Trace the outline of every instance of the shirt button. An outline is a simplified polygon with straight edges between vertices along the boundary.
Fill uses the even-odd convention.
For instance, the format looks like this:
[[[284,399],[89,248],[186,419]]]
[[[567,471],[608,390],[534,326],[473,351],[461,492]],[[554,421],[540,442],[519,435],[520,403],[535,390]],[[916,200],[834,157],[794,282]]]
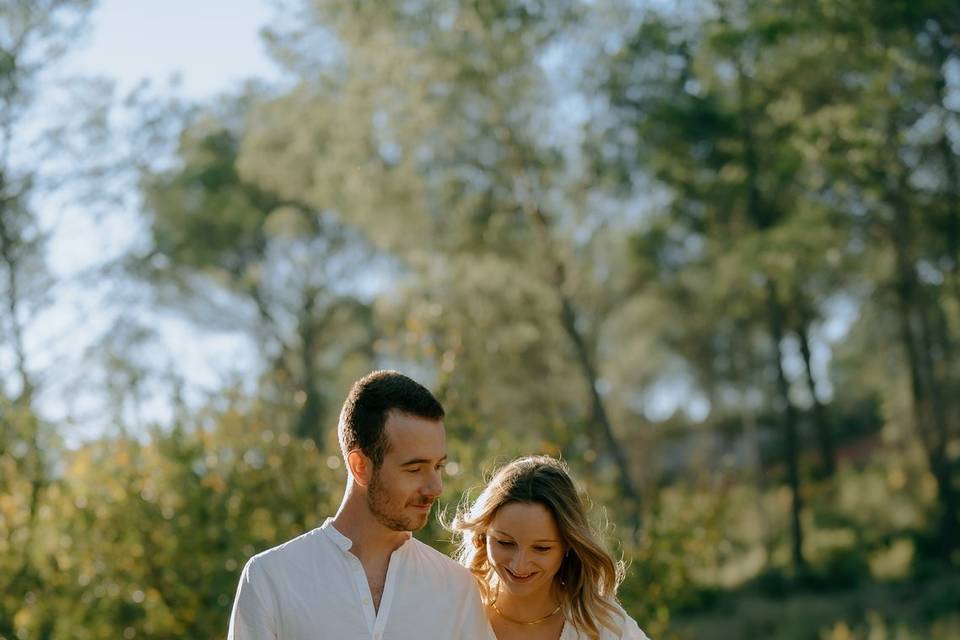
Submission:
[[[368,598],[364,598],[363,600],[363,604],[370,604],[370,599]]]

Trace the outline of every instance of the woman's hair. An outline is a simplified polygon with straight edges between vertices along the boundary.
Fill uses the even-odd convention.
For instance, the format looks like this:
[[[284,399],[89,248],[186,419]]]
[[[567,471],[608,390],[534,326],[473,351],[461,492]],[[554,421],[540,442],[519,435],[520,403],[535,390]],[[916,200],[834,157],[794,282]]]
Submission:
[[[488,559],[486,549],[488,527],[499,509],[509,503],[530,503],[543,505],[553,516],[567,551],[555,578],[565,617],[572,625],[592,638],[599,638],[601,625],[617,632],[618,609],[615,605],[616,592],[623,577],[623,563],[613,559],[598,542],[587,518],[586,510],[564,463],[549,456],[532,456],[517,459],[498,470],[483,491],[471,505],[465,500],[450,527],[460,539],[455,558],[470,570],[477,579],[484,603],[488,604],[497,597],[498,578]]]

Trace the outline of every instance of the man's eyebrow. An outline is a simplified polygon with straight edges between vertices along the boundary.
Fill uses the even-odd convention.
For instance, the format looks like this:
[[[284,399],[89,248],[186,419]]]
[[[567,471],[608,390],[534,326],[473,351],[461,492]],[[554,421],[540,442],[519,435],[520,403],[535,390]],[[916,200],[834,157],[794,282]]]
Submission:
[[[415,458],[401,463],[401,467],[423,464],[428,464],[434,461],[430,459],[424,458]],[[445,455],[436,462],[438,463],[445,463],[447,460],[447,455]]]

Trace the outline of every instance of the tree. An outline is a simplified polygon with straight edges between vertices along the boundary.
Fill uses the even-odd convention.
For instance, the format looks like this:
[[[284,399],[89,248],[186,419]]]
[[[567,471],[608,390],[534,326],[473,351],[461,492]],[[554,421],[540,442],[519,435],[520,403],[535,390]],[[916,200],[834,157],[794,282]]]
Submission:
[[[938,490],[938,548],[948,558],[958,541],[958,503],[954,466],[946,450],[957,429],[955,346],[957,338],[957,311],[951,283],[955,280],[952,231],[956,212],[954,166],[956,154],[949,132],[958,119],[945,102],[943,78],[947,58],[956,55],[956,8],[950,3],[933,2],[916,4],[863,2],[837,6],[829,23],[837,50],[863,46],[858,55],[846,57],[839,100],[817,111],[809,129],[812,156],[826,167],[832,178],[819,184],[823,196],[846,207],[862,238],[870,241],[869,257],[878,293],[899,327],[898,336],[907,369],[915,431],[924,448]],[[929,134],[920,134],[928,122],[933,124]]]
[[[431,19],[423,20],[424,8],[394,6],[387,11],[339,3],[313,3],[305,12],[314,29],[335,41],[337,56],[331,64],[310,67],[311,73],[298,88],[261,109],[241,164],[256,182],[286,198],[303,201],[363,230],[372,242],[393,254],[412,276],[430,278],[438,267],[459,273],[473,265],[478,269],[508,269],[521,281],[552,297],[533,326],[545,336],[563,335],[563,368],[578,379],[579,390],[565,402],[561,420],[582,423],[591,449],[614,472],[629,513],[639,517],[639,491],[623,446],[624,430],[613,425],[602,389],[605,383],[597,353],[604,317],[599,313],[610,306],[609,301],[589,309],[583,301],[606,290],[579,259],[590,248],[577,246],[570,235],[589,214],[584,182],[568,183],[560,146],[550,142],[538,120],[550,112],[548,82],[537,60],[558,41],[578,10],[576,3],[497,3],[484,5],[436,3]],[[464,353],[450,362],[463,367],[474,354],[455,343],[439,345],[437,353]],[[557,430],[544,417],[530,415],[522,421],[543,436]],[[470,382],[457,390],[471,407],[488,403]],[[541,374],[535,365],[553,358],[544,354],[526,360],[526,380]],[[446,321],[466,310],[453,305],[457,298],[439,303]],[[285,58],[299,61],[298,71],[306,67],[295,36]],[[482,282],[483,275],[460,278],[459,286]],[[507,291],[493,306],[510,305]],[[609,292],[609,298],[624,298],[622,290]],[[461,379],[446,372],[445,382]]]
[[[330,403],[354,373],[366,369],[374,333],[369,302],[351,292],[351,284],[363,277],[358,268],[371,256],[363,241],[323,211],[293,199],[283,199],[247,179],[238,164],[247,118],[259,96],[246,94],[232,101],[220,110],[189,117],[181,131],[175,167],[144,173],[143,186],[153,245],[131,263],[135,272],[156,286],[164,303],[185,311],[191,319],[216,326],[243,326],[263,354],[266,362],[261,389],[278,409],[278,416],[296,436],[312,438],[321,448],[330,444],[331,432],[322,425],[330,423],[335,408]],[[348,369],[342,367],[352,360],[357,363]]]
[[[40,178],[35,152],[40,143],[36,125],[30,121],[36,106],[37,89],[44,72],[62,56],[83,28],[92,4],[89,0],[10,1],[0,7],[0,278],[2,347],[14,364],[12,370],[4,374],[13,383],[0,388],[0,492],[5,540],[10,542],[1,553],[5,583],[0,604],[0,636],[11,637],[30,630],[45,638],[50,626],[49,617],[32,615],[39,608],[44,609],[43,559],[36,554],[37,541],[41,534],[40,511],[46,495],[57,482],[50,470],[57,452],[57,440],[37,412],[34,399],[40,382],[30,365],[25,336],[29,325],[46,301],[44,293],[49,283],[45,267],[44,232],[34,209]]]

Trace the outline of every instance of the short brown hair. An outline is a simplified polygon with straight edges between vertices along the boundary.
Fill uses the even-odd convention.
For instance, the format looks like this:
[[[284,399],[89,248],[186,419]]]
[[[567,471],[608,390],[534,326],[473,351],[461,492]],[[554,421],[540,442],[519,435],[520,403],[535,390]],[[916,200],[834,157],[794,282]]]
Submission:
[[[389,443],[384,431],[389,412],[394,411],[430,420],[441,420],[445,414],[443,407],[428,389],[397,371],[381,370],[372,372],[354,383],[342,407],[338,425],[338,434],[341,450],[345,458],[353,449],[358,449],[371,459],[375,468],[379,468],[389,448]]]

